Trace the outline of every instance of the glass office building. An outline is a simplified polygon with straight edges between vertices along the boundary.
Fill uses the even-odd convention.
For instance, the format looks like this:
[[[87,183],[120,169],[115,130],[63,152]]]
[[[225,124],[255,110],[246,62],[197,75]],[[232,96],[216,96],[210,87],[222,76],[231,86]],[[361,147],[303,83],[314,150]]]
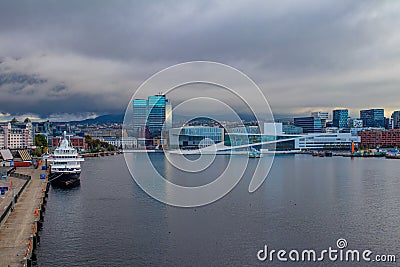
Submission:
[[[154,96],[150,96],[148,99],[148,114],[147,125],[149,129],[151,139],[153,137],[161,136],[162,129],[165,121],[166,115],[166,99],[164,95],[156,95]]]
[[[186,126],[188,127],[174,128],[169,131],[170,148],[193,149],[203,148],[215,144],[225,141],[224,140],[224,128],[217,127],[199,126]]]
[[[324,119],[313,117],[302,117],[298,118],[294,118],[294,125],[303,129],[303,133],[321,133],[326,124],[326,120]]]
[[[148,103],[146,99],[134,99],[133,102],[133,128],[135,137],[139,137],[144,138],[145,136],[146,131],[146,127],[147,113]]]
[[[170,102],[165,95],[156,95],[152,96],[149,96],[147,100],[145,99],[137,99],[133,100],[133,125],[134,133],[136,137],[149,138],[161,137],[161,134],[164,128],[169,130],[172,126],[172,107]]]
[[[342,128],[347,128],[348,126],[348,109],[342,109],[340,110],[333,110],[333,127]]]
[[[385,124],[384,111],[384,109],[370,109],[368,110],[361,110],[360,113],[360,118],[363,122],[363,127],[367,127],[384,128]]]
[[[394,111],[392,114],[391,119],[392,117],[392,126],[393,126],[392,128],[396,129],[400,128],[400,111]]]

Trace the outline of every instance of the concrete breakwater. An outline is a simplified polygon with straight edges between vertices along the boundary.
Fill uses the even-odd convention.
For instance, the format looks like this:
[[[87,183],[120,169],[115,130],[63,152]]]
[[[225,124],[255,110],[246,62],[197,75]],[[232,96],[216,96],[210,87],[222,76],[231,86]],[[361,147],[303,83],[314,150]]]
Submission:
[[[40,179],[40,174],[47,174],[46,171],[31,167],[27,168],[17,168],[8,178],[13,184],[15,192],[14,200],[9,191],[6,196],[0,203],[4,210],[0,210],[2,220],[0,230],[0,266],[32,266],[33,261],[36,259],[35,254],[35,250],[40,240],[39,232],[43,224],[45,208],[50,184],[47,179]]]

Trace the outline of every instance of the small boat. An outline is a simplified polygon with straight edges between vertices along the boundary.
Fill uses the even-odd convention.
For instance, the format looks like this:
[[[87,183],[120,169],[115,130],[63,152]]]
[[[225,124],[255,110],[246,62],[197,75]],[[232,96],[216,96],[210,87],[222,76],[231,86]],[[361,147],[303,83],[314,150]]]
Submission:
[[[397,150],[391,150],[393,151],[388,151],[385,156],[386,158],[391,159],[400,159],[400,152]]]
[[[260,151],[257,150],[253,148],[250,149],[252,150],[250,150],[248,155],[250,159],[251,158],[259,158],[263,157],[263,156]]]
[[[385,156],[387,153],[381,151],[373,150],[363,150],[355,152],[350,156],[355,157],[366,157],[370,158],[375,157],[385,157]]]

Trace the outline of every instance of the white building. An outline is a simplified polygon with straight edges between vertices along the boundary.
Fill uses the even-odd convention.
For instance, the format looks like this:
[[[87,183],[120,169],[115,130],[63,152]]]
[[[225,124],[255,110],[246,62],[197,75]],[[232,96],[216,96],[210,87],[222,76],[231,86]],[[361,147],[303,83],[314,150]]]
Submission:
[[[0,148],[7,149],[21,149],[32,148],[34,145],[34,139],[32,123],[29,119],[27,119],[22,123],[14,121],[4,124],[0,126],[1,130],[0,131]]]
[[[266,135],[271,135],[273,136],[278,135],[282,135],[283,133],[283,128],[282,123],[264,123],[264,129],[263,134]]]
[[[138,143],[137,138],[133,137],[97,137],[100,141],[105,142],[113,146],[118,149],[120,148],[125,149],[132,149],[137,147],[138,145]]]
[[[360,119],[353,119],[352,122],[352,127],[350,128],[362,128],[363,126],[363,121]]]
[[[295,148],[301,150],[336,149],[349,149],[353,143],[357,144],[361,142],[360,136],[354,136],[350,133],[334,133],[330,134],[326,133],[319,134],[309,134],[295,139]]]
[[[339,128],[337,127],[327,127],[325,130],[326,133],[338,133],[339,132]]]

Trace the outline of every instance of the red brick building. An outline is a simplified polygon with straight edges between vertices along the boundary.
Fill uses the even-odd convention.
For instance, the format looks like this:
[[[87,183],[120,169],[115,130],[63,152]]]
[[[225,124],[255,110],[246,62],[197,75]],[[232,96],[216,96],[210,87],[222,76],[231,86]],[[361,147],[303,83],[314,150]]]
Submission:
[[[87,145],[85,141],[85,138],[81,137],[71,137],[70,139],[71,145],[75,148],[79,150],[82,149],[87,149]],[[53,137],[52,140],[52,147],[54,148],[58,146],[62,139],[62,137]]]
[[[367,130],[359,132],[358,134],[361,138],[361,141],[360,146],[364,148],[388,147],[400,147],[400,129],[395,129],[393,130]]]

